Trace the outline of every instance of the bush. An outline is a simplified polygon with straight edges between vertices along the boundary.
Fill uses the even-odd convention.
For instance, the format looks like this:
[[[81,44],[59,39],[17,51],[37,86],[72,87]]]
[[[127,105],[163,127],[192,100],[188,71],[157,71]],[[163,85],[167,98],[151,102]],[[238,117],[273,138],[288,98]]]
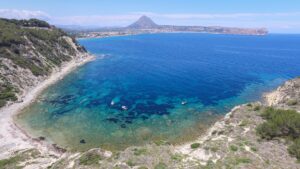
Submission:
[[[193,145],[192,143],[190,147],[193,149],[195,149],[199,148],[200,144],[201,143],[193,143]]]
[[[238,150],[238,147],[233,145],[231,145],[230,148],[230,150],[235,152],[236,151]]]
[[[253,110],[255,111],[259,111],[261,107],[258,105],[256,106],[255,106]]]
[[[294,110],[283,110],[271,108],[267,108],[261,115],[267,121],[262,124],[258,126],[256,130],[259,135],[264,139],[268,139],[269,140],[277,137],[281,138],[285,138],[293,142],[293,144],[289,146],[288,150],[291,155],[295,156],[299,161],[300,157],[300,114],[298,113]]]
[[[300,135],[300,114],[293,110],[282,110],[271,108],[267,108],[261,115],[263,118],[267,120],[266,122],[258,126],[257,129],[258,134],[260,134],[262,138],[269,139],[271,139],[275,137],[288,137],[292,139],[297,139]]]

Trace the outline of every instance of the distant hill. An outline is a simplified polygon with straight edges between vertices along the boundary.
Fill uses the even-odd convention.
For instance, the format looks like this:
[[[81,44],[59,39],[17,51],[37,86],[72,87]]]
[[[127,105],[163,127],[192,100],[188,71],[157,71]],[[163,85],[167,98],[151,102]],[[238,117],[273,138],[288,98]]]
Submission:
[[[111,28],[107,27],[105,28],[83,29],[79,30],[74,28],[75,29],[70,29],[62,28],[70,34],[80,38],[106,37],[113,36],[128,35],[148,33],[160,33],[183,32],[207,33],[216,34],[226,34],[249,35],[264,35],[268,34],[268,30],[265,28],[243,28],[233,27],[211,26],[188,26],[166,25],[159,25],[155,23],[152,19],[146,16],[142,16],[135,22],[126,27],[118,27]]]
[[[143,16],[141,17],[135,22],[127,27],[127,28],[132,29],[154,29],[159,27],[159,25],[157,25],[154,21],[153,23],[152,19],[146,16]]]

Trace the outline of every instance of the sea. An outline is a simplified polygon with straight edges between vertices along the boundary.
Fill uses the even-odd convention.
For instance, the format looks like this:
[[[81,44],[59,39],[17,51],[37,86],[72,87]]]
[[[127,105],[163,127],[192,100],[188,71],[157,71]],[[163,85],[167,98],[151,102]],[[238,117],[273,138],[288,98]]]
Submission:
[[[229,35],[194,33],[165,33],[161,34],[147,34],[102,38],[80,39],[79,43],[85,47],[87,51],[96,56],[96,60],[88,63],[75,70],[58,82],[45,90],[34,103],[27,107],[16,118],[17,124],[24,129],[33,137],[45,137],[47,141],[65,148],[69,150],[82,151],[97,147],[112,150],[121,150],[131,146],[136,146],[154,143],[167,143],[176,145],[196,138],[205,133],[206,129],[221,118],[235,106],[260,100],[263,94],[274,89],[286,81],[300,75],[300,35],[276,34],[271,34],[264,36]]]

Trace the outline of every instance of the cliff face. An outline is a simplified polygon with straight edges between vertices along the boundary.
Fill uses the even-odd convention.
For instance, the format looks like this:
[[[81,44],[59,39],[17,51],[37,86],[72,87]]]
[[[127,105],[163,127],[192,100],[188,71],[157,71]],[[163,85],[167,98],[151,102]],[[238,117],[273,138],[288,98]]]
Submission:
[[[265,95],[265,99],[266,103],[268,106],[272,106],[283,109],[288,109],[292,108],[300,112],[300,107],[298,103],[300,103],[300,77],[293,80],[287,81],[284,85],[280,87],[276,90],[272,92]]]
[[[0,19],[0,108],[9,102],[18,100],[29,89],[45,79],[46,77],[54,71],[59,69],[63,63],[76,59],[80,59],[86,55],[86,50],[77,43],[76,40],[68,36],[61,30],[54,27],[43,21],[34,19],[28,20],[16,20]]]

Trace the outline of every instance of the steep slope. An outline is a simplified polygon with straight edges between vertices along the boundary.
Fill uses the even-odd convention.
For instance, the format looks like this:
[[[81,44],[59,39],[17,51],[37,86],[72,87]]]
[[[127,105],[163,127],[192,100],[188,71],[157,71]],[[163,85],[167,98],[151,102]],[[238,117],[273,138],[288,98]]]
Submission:
[[[135,22],[127,27],[127,28],[132,29],[152,29],[160,27],[156,24],[156,23],[151,20],[152,19],[146,16],[143,16],[141,17]]]
[[[84,48],[77,44],[76,40],[70,37],[64,32],[50,25],[46,22],[35,19],[27,20],[16,20],[0,19],[0,107],[2,107],[8,103],[19,99],[21,102],[21,97],[29,89],[45,79],[50,74],[55,70],[59,69],[62,64],[75,59],[79,59],[87,54]]]

